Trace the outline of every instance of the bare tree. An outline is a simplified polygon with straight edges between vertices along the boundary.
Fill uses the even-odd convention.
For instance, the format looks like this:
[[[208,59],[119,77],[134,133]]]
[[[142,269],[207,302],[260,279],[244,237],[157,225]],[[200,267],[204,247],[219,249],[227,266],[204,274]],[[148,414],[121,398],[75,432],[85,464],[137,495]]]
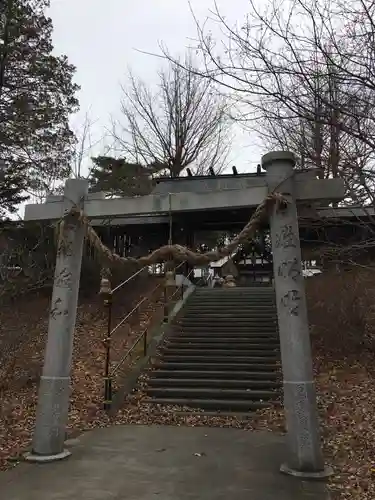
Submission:
[[[222,34],[221,41],[214,40],[206,24],[197,21],[198,41],[196,48],[203,57],[203,67],[196,73],[231,91],[237,121],[261,134],[266,143],[296,151],[301,167],[320,166],[324,177],[342,175],[347,182],[349,196],[353,199],[374,203],[373,193],[375,134],[375,3],[371,0],[355,0],[351,3],[340,0],[270,0],[260,4],[250,0],[250,11],[243,25],[235,27],[229,25],[216,6],[212,16],[220,25]],[[167,50],[163,49],[165,55],[171,60]]]
[[[160,167],[160,170],[165,170],[173,177],[179,176],[184,169],[188,167],[196,174],[201,174],[212,168],[218,173],[225,166],[230,144],[230,121],[227,114],[227,104],[224,98],[217,93],[215,83],[194,73],[192,59],[187,57],[182,63],[171,62],[168,69],[159,71],[159,88],[154,91],[130,73],[128,86],[123,89],[124,94],[121,104],[123,119],[114,125],[114,136],[121,150],[121,154],[131,161]]]

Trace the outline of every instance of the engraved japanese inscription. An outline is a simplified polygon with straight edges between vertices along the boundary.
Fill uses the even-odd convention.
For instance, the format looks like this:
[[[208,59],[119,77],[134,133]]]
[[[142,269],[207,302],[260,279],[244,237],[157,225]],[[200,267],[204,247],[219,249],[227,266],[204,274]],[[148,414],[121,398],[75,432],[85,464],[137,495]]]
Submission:
[[[275,246],[277,248],[284,248],[282,249],[291,248],[295,248],[297,247],[296,238],[293,230],[293,226],[288,224],[283,226],[282,226],[280,230],[276,235],[276,239]]]
[[[293,279],[293,281],[296,281],[301,274],[301,268],[299,260],[295,257],[295,258],[281,262],[281,263],[278,267],[278,276],[283,278],[287,278],[289,277]]]
[[[300,292],[297,290],[289,290],[281,299],[281,304],[283,307],[288,309],[290,314],[294,316],[298,316],[299,314],[299,307],[301,299],[302,298]]]
[[[61,288],[65,288],[72,289],[73,283],[72,276],[72,272],[70,271],[66,268],[64,268],[55,278],[55,285]]]

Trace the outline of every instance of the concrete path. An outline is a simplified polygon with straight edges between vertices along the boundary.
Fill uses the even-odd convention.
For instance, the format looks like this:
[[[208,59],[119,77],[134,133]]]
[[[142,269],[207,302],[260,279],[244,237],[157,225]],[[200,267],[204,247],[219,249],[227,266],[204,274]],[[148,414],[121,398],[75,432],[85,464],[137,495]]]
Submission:
[[[308,482],[282,475],[277,469],[285,456],[283,437],[270,433],[258,433],[235,429],[147,426],[128,425],[95,430],[84,434],[72,449],[73,455],[65,461],[42,465],[22,463],[11,471],[0,473],[0,488],[2,499],[11,500],[202,500],[325,500],[330,499],[322,483]]]

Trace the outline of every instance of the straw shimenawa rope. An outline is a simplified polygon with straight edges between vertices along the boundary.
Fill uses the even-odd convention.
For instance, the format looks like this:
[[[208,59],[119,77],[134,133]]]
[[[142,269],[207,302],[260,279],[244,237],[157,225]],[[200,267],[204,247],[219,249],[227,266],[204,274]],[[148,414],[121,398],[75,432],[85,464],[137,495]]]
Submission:
[[[112,268],[118,265],[126,265],[142,267],[165,262],[187,262],[193,265],[203,265],[217,261],[226,256],[228,256],[242,244],[251,240],[261,225],[271,214],[274,207],[278,210],[286,208],[287,200],[279,193],[270,193],[257,208],[249,221],[246,225],[234,240],[220,250],[211,251],[204,253],[197,253],[184,246],[175,244],[162,246],[148,255],[139,258],[127,257],[122,257],[114,253],[106,246],[102,242],[87,218],[79,208],[75,207],[65,216],[61,223],[59,234],[60,234],[61,249],[64,245],[63,239],[64,223],[68,216],[78,216],[81,223],[84,224],[86,232],[86,238],[91,247],[95,249],[101,261],[104,275],[109,275]]]

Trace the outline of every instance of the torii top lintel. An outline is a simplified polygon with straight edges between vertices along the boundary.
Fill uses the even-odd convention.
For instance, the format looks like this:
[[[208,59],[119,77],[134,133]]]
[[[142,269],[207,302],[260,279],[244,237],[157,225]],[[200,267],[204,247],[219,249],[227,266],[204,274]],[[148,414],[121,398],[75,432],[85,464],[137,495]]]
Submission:
[[[104,193],[89,193],[84,200],[84,212],[89,219],[120,218],[135,216],[159,216],[172,213],[195,212],[213,210],[231,210],[247,207],[255,207],[260,204],[268,193],[267,181],[265,175],[242,174],[237,176],[209,176],[202,178],[181,178],[180,182],[172,180],[174,186],[173,190],[168,187],[168,181],[164,181],[149,195],[137,197],[129,197],[106,199]],[[295,171],[295,196],[298,201],[307,201],[322,200],[339,201],[344,197],[345,189],[343,181],[339,178],[331,179],[317,179],[315,170],[309,171]],[[26,206],[24,220],[54,220],[63,217],[65,207],[64,196],[50,196],[44,204],[31,204]]]

